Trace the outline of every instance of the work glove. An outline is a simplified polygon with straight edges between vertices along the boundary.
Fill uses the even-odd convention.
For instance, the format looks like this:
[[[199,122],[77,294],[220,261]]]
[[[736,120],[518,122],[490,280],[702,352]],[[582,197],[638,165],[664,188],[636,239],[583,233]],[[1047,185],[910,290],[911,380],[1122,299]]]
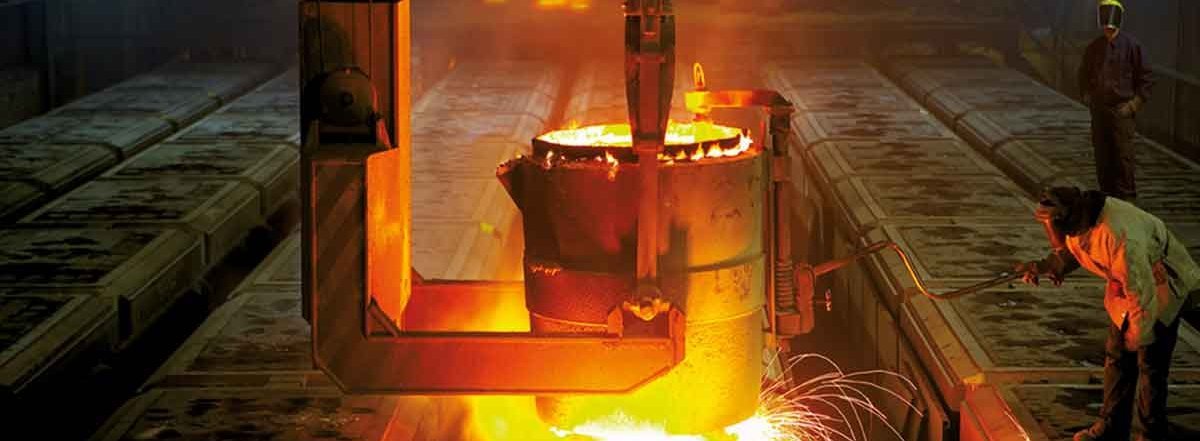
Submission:
[[[1117,109],[1117,114],[1122,117],[1134,117],[1141,108],[1144,101],[1140,96],[1135,96],[1134,98],[1119,105]]]
[[[1023,263],[1016,265],[1015,271],[1021,273],[1023,282],[1035,286],[1040,286],[1040,276],[1045,275],[1050,279],[1055,286],[1061,286],[1065,278],[1065,264],[1061,258],[1054,253],[1041,260]]]

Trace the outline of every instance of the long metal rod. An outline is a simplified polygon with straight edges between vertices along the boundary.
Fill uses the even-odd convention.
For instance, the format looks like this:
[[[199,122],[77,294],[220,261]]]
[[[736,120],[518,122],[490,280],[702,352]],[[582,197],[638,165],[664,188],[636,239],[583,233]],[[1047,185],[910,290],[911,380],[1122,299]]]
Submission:
[[[900,258],[919,293],[930,299],[939,300],[951,299],[975,293],[988,288],[1015,280],[1021,277],[1022,273],[1011,273],[1007,272],[1001,273],[991,279],[962,288],[941,294],[931,292],[926,286],[917,273],[908,255],[895,243],[891,241],[881,241],[870,245],[852,255],[820,264],[810,269],[798,268],[798,270],[811,270],[814,276],[819,276],[833,271],[869,255],[888,249],[894,251]]]

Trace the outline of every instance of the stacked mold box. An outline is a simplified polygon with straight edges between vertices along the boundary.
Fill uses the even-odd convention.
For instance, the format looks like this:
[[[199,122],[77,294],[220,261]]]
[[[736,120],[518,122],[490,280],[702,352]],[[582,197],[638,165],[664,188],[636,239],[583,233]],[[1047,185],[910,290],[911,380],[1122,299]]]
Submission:
[[[965,106],[983,106],[993,90],[967,94],[937,105],[925,102],[943,122],[926,112],[872,68],[852,61],[826,62],[807,60],[768,67],[768,78],[803,110],[793,120],[799,139],[793,176],[806,175],[824,196],[824,206],[811,206],[801,212],[816,212],[837,226],[827,251],[838,257],[881,239],[896,242],[912,256],[916,271],[935,293],[988,279],[1012,268],[1013,263],[1042,257],[1048,246],[1043,233],[1032,217],[1034,202],[1020,180],[1011,179],[973,144],[980,137],[961,128],[975,117]],[[864,325],[865,340],[874,342],[875,351],[864,351],[863,358],[876,359],[879,366],[909,375],[909,365],[927,371],[945,405],[957,414],[966,440],[980,433],[967,430],[978,425],[994,431],[982,439],[1005,439],[993,420],[974,420],[980,413],[999,410],[971,408],[979,389],[1036,382],[1085,383],[1101,374],[1103,342],[1107,332],[1100,280],[1082,273],[1072,275],[1063,288],[1001,287],[954,300],[931,300],[919,294],[899,258],[886,253],[832,275],[833,308],[844,308],[840,319]],[[1049,95],[1044,91],[1026,91],[999,98],[1002,102],[982,111],[1017,119],[997,126],[1029,129],[990,137],[1003,138],[1038,132],[1036,121],[1056,117],[1056,124],[1043,130],[1056,136],[1076,130],[1077,107],[1059,97],[1041,107],[1032,104]],[[969,84],[989,81],[1017,88],[1031,80],[972,70],[950,73],[933,70],[911,74],[923,80],[903,86],[915,97],[941,97],[954,88],[928,83],[928,77]],[[1185,324],[1175,358],[1173,378],[1178,381],[1200,377],[1200,361],[1195,330]],[[956,122],[967,143],[946,127]],[[912,351],[897,343],[899,329]],[[968,62],[969,69],[982,69],[982,63]]]
[[[500,163],[529,151],[531,139],[546,130],[556,101],[561,93],[562,68],[548,63],[520,61],[480,61],[462,63],[414,105],[412,132],[413,261],[415,268],[424,279],[493,280],[520,279],[520,232],[517,209],[496,177],[495,170]]]
[[[283,241],[145,384],[142,395],[126,403],[93,438],[99,441],[170,431],[169,436],[257,436],[267,434],[289,439],[325,438],[404,441],[415,440],[468,439],[473,426],[469,400],[455,397],[437,398],[417,396],[350,396],[341,393],[333,382],[312,363],[310,327],[301,315],[300,232],[295,232]],[[508,224],[515,224],[516,210],[494,176],[496,165],[528,149],[528,140],[541,131],[558,94],[558,75],[552,64],[503,62],[467,64],[433,88],[414,113],[413,177],[414,265],[427,278],[489,278],[502,274],[500,248],[508,247]],[[493,93],[504,99],[491,100]]]
[[[140,436],[225,437],[247,437],[272,436],[284,439],[348,439],[401,441],[451,439],[467,439],[463,431],[470,429],[468,403],[463,399],[408,396],[345,395],[312,362],[310,327],[301,315],[299,232],[293,232],[246,278],[244,282],[150,378],[139,395],[123,405],[93,437],[93,441],[114,440]]]
[[[965,319],[953,325],[974,335],[978,345],[966,345],[988,385],[968,394],[964,411],[963,440],[1027,439],[1042,440],[1065,439],[1094,420],[1100,399],[1098,386],[1107,321],[1101,309],[1102,293],[1094,276],[1081,274],[1061,288],[1019,288],[997,289],[942,306],[943,316],[949,309]],[[898,59],[889,64],[889,75],[966,139],[973,149],[1003,169],[1013,181],[1033,195],[1050,185],[1071,185],[1096,189],[1095,161],[1089,135],[1089,111],[1068,98],[1018,72],[977,59]],[[1138,205],[1162,218],[1173,231],[1200,259],[1200,166],[1140,135],[1136,138]],[[1173,386],[1171,398],[1172,439],[1193,439],[1200,431],[1199,411],[1195,411],[1195,390],[1188,386]],[[1184,323],[1172,366],[1173,383],[1193,382],[1200,373],[1200,356],[1196,330]],[[1031,240],[1042,240],[1030,229]]]
[[[269,75],[272,66],[256,63],[179,63],[168,65],[70,103],[49,113],[0,130],[0,190],[0,218],[14,216],[97,175],[118,162],[139,152],[159,140],[189,124],[245,91]]]
[[[266,114],[295,120],[295,115],[286,106],[278,110],[263,106],[241,110],[244,101],[258,103],[265,96],[297,94],[295,90],[273,90],[270,83],[262,89],[255,90],[171,138],[128,159],[103,176],[63,195],[23,218],[18,224],[28,228],[79,225],[116,231],[126,227],[170,230],[194,239],[200,259],[191,277],[180,281],[186,287],[226,257],[254,227],[261,225],[269,210],[279,207],[284,199],[294,198],[297,185],[298,154],[294,144],[267,141],[257,142],[244,140],[241,133],[215,133],[213,139],[194,139],[190,135],[209,126],[211,121]],[[182,289],[139,295],[144,301],[119,304],[121,341],[131,340],[143,331],[179,297]]]
[[[97,363],[103,356],[125,347],[183,293],[194,286],[206,272],[205,246],[197,230],[226,231],[221,219],[250,219],[237,210],[240,198],[223,199],[233,193],[218,184],[193,185],[175,181],[147,184],[139,180],[122,183],[85,182],[146,149],[165,136],[193,122],[265,79],[272,67],[257,63],[178,63],[146,73],[43,115],[0,131],[0,170],[4,199],[0,212],[17,221],[0,226],[0,322],[4,323],[0,346],[0,401],[19,400],[36,395],[56,377]],[[33,210],[21,219],[13,216]]]

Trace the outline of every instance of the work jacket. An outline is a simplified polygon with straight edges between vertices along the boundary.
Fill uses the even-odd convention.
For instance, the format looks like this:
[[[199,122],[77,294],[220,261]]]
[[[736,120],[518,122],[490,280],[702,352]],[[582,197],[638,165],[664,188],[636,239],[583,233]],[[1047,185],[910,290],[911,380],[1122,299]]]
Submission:
[[[1160,219],[1123,200],[1107,197],[1095,226],[1079,234],[1066,236],[1066,246],[1080,266],[1107,280],[1104,304],[1112,323],[1119,327],[1127,326],[1124,334],[1126,347],[1131,349],[1148,345],[1154,341],[1154,325],[1157,320],[1165,324],[1171,324],[1185,305],[1191,307],[1190,293],[1200,289],[1200,268],[1190,256],[1184,244],[1170,232]]]

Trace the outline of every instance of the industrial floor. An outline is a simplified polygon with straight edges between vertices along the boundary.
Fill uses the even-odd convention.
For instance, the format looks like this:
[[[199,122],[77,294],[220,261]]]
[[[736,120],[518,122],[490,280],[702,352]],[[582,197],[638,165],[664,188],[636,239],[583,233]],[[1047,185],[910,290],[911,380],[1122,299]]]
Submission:
[[[0,395],[15,413],[56,415],[58,427],[15,421],[37,439],[184,439],[537,440],[514,429],[528,423],[528,399],[344,396],[311,364],[308,325],[300,316],[298,237],[295,230],[299,127],[296,70],[252,62],[174,64],[127,81],[43,116],[0,130],[0,334]],[[836,257],[879,239],[897,240],[912,256],[928,284],[943,289],[984,279],[1044,253],[1047,244],[1033,217],[1033,195],[1043,186],[1061,182],[1094,188],[1087,112],[1080,105],[1012,69],[974,58],[897,59],[872,65],[862,60],[773,56],[769,64],[744,51],[700,55],[711,88],[767,87],[781,91],[795,104],[792,174],[799,255],[814,261]],[[844,332],[871,344],[853,350],[851,365],[896,370],[916,381],[929,417],[903,426],[904,439],[1063,440],[1089,423],[1097,408],[1105,323],[1099,279],[1079,273],[1062,288],[1007,287],[952,301],[933,302],[914,293],[899,261],[888,255],[857,266],[829,281],[830,309],[818,317],[818,334],[792,343],[817,349],[821,332]],[[607,65],[563,66],[541,60],[462,61],[413,100],[414,268],[426,279],[519,280],[521,235],[518,212],[493,175],[496,163],[529,151],[529,138],[571,122],[596,123],[625,119],[622,72]],[[1139,205],[1162,217],[1200,260],[1200,166],[1150,140],[1140,139]],[[1200,333],[1191,324],[1183,326],[1172,372],[1172,440],[1200,440]],[[467,318],[482,327],[501,326],[524,313],[518,299],[503,299],[498,316]],[[150,367],[122,364],[130,356],[161,361]],[[687,119],[678,95],[673,118]],[[677,92],[691,86],[681,73]]]

